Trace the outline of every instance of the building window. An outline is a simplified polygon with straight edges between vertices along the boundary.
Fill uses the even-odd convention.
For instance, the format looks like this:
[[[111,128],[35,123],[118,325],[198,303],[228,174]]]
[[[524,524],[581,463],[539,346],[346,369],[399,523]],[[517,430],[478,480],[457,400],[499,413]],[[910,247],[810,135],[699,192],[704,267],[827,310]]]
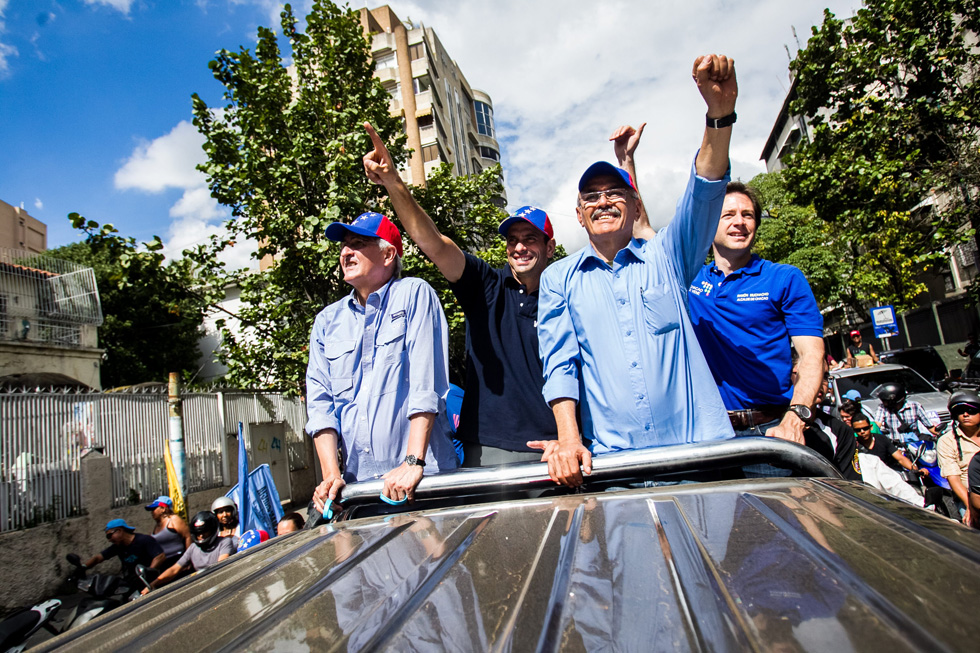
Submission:
[[[427,74],[419,77],[413,78],[413,83],[414,93],[417,95],[429,91],[431,88],[431,80]]]
[[[420,43],[409,46],[410,59],[414,61],[414,60],[423,59],[425,56],[425,48],[424,43]]]
[[[440,157],[437,144],[433,144],[429,145],[423,146],[422,150],[423,162],[426,163],[432,161],[436,161],[440,160]]]
[[[487,104],[480,101],[474,101],[474,105],[477,124],[477,129],[480,134],[493,138],[494,136],[493,113],[492,107]]]
[[[500,156],[496,151],[489,147],[483,146],[479,147],[481,157],[485,159],[489,159],[496,162],[500,160]]]

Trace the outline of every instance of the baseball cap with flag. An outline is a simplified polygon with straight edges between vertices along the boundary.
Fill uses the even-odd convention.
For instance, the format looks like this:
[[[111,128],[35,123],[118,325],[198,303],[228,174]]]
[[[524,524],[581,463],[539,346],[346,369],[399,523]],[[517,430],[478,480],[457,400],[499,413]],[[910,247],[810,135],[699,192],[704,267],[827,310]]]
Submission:
[[[527,222],[541,231],[550,239],[554,238],[554,231],[549,217],[546,212],[539,208],[532,206],[524,206],[516,211],[499,225],[498,231],[502,236],[506,237],[510,228],[516,223],[521,222]]]
[[[402,237],[397,227],[384,215],[374,212],[367,212],[362,214],[349,225],[339,222],[334,222],[327,226],[325,234],[328,239],[337,242],[342,242],[348,233],[374,238],[381,238],[395,247],[399,257],[403,256]]]
[[[623,180],[627,187],[635,191],[636,187],[631,175],[625,170],[604,161],[598,161],[588,167],[580,179],[577,190],[582,191],[586,183],[592,179],[599,176],[611,176],[619,178]]]

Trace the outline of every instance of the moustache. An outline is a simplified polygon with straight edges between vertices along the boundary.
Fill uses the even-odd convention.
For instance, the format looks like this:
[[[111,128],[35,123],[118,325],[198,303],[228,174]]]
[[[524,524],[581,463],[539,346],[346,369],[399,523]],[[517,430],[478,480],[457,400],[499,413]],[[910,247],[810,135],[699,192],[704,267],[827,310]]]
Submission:
[[[620,209],[616,207],[610,207],[595,211],[592,216],[593,221],[602,217],[610,217],[617,218],[621,217],[622,213]]]

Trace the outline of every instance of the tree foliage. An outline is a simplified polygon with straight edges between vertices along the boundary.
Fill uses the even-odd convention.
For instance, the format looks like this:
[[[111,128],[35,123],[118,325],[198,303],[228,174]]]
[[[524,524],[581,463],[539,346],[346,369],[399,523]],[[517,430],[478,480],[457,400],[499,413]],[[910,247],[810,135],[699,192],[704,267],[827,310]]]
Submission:
[[[259,28],[255,50],[220,51],[210,65],[216,79],[225,87],[223,108],[210,108],[198,95],[193,96],[195,124],[204,136],[208,161],[199,168],[207,174],[212,196],[233,210],[227,240],[216,239],[194,258],[207,264],[212,286],[235,282],[241,288],[240,332],[224,327],[221,359],[229,366],[226,383],[246,387],[273,387],[293,392],[303,392],[310,330],[316,313],[351,291],[339,272],[339,246],[325,239],[324,228],[335,220],[349,221],[366,210],[380,210],[393,218],[382,189],[366,180],[361,159],[371,146],[361,123],[369,120],[387,144],[397,165],[407,158],[399,118],[389,115],[389,95],[373,76],[374,66],[357,12],[342,10],[327,0],[315,2],[302,33],[288,4],[281,13],[282,38],[268,28]],[[446,165],[429,178],[427,188],[415,190],[419,201],[444,232],[470,251],[499,255],[495,230],[502,212],[492,202],[503,194],[499,167],[468,178],[454,177]],[[441,293],[453,331],[453,354],[462,352],[462,320],[438,271],[411,247],[406,236],[405,274],[426,278]],[[257,256],[275,263],[258,273],[227,273],[215,262],[218,251],[245,238],[258,243]],[[280,39],[289,50],[286,56],[280,49]]]
[[[149,243],[138,243],[131,237],[121,237],[111,224],[100,225],[73,212],[69,217],[75,227],[85,233],[85,241],[48,250],[45,254],[94,268],[105,323],[99,329],[99,346],[105,349],[105,359],[101,368],[101,381],[104,388],[153,381],[166,382],[170,372],[181,372],[187,381],[196,373],[201,325],[209,298],[194,288],[196,280],[191,261],[185,258],[165,263],[161,241],[157,236]]]
[[[832,225],[835,236],[857,258],[850,300],[862,304],[889,302],[907,309],[924,288],[917,276],[925,269],[943,264],[949,244],[977,237],[980,218],[977,202],[980,185],[977,158],[980,133],[980,54],[975,45],[980,26],[979,0],[868,0],[852,20],[842,21],[829,12],[791,66],[796,76],[793,112],[811,118],[812,138],[794,153],[784,174],[800,205],[812,205],[821,219]]]

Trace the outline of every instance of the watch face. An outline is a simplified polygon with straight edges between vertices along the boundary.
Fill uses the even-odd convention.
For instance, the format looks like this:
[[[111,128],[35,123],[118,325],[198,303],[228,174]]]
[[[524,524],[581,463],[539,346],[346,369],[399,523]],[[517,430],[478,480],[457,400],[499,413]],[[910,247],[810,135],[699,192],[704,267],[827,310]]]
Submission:
[[[813,414],[810,408],[806,406],[800,405],[795,405],[790,408],[804,421],[808,421],[813,418]]]

